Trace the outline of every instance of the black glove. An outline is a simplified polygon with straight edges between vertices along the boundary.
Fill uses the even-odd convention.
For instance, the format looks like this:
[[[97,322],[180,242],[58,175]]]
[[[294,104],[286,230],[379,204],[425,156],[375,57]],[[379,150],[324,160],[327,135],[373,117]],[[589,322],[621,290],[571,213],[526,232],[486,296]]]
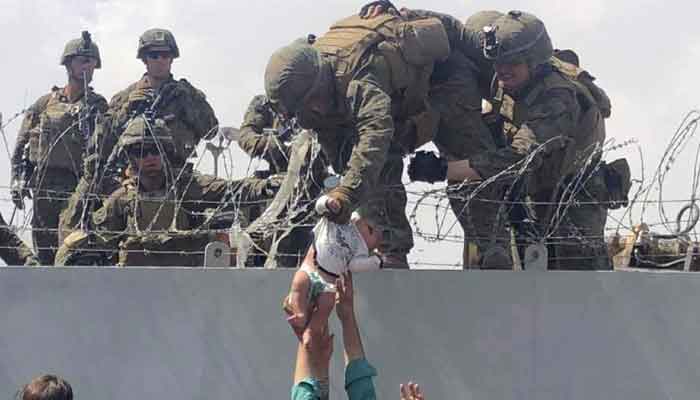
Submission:
[[[411,180],[432,183],[446,180],[447,174],[447,159],[437,156],[434,152],[418,151],[413,158],[411,158],[408,170],[408,174]]]
[[[366,4],[362,7],[358,15],[362,17],[367,17],[369,12],[370,8],[377,6],[381,6],[385,13],[394,13],[398,14],[399,10],[395,7],[391,1],[387,0],[376,0],[378,1],[373,1]]]

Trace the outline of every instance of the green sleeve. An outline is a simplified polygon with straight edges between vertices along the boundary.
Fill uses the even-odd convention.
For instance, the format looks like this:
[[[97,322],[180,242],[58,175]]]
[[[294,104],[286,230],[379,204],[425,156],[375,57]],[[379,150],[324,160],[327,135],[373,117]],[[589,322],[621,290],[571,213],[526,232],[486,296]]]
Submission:
[[[33,257],[34,255],[30,248],[13,232],[0,215],[0,257],[4,260],[6,264],[10,266],[25,265],[28,259]]]
[[[101,208],[94,212],[92,216],[93,225],[98,237],[106,245],[115,246],[119,241],[125,235],[127,227],[128,207],[129,202],[126,189],[121,187],[107,199]]]
[[[11,163],[11,176],[14,178],[20,178],[20,170],[22,162],[24,158],[24,150],[30,139],[30,131],[38,126],[39,122],[39,116],[43,111],[50,98],[51,94],[47,94],[36,101],[26,112],[21,126],[18,132],[14,150],[13,151]]]
[[[376,400],[376,395],[375,388],[372,379],[373,377],[377,376],[377,371],[364,357],[363,359],[353,360],[347,365],[345,373],[345,388],[349,400]]]
[[[186,103],[182,109],[184,115],[184,119],[192,128],[198,139],[210,140],[215,137],[218,131],[218,127],[219,123],[216,117],[213,109],[207,100],[205,94],[184,80],[179,81],[185,83],[189,90],[188,96],[184,100]]]
[[[580,107],[577,102],[574,93],[565,89],[553,89],[539,96],[540,101],[532,105],[528,111],[526,119],[514,135],[509,146],[480,154],[470,159],[470,165],[485,179],[497,174],[522,159],[539,146],[559,136],[570,138],[574,137],[574,131],[580,112]],[[563,148],[564,142],[555,139],[544,150],[546,155]]]
[[[346,101],[351,111],[358,139],[352,150],[346,170],[340,185],[349,190],[355,206],[363,200],[370,188],[376,185],[379,174],[385,162],[394,133],[394,124],[392,116],[392,102],[389,88],[388,67],[382,57],[372,57],[374,60],[350,82],[346,95]]]
[[[320,387],[319,383],[316,379],[312,378],[306,378],[292,387],[291,394],[291,400],[320,400]]]
[[[241,126],[238,143],[242,150],[247,153],[250,157],[262,157],[269,146],[269,135],[263,134],[263,129],[272,127],[274,118],[270,110],[265,106],[266,98],[263,94],[254,97],[245,113],[243,122]]]

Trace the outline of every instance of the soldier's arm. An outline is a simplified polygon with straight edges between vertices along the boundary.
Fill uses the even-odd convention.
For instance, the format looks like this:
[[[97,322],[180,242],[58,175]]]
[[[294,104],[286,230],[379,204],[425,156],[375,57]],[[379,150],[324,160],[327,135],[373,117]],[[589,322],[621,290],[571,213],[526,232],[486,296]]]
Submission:
[[[274,117],[268,108],[264,106],[267,98],[263,95],[259,95],[254,97],[245,113],[243,122],[241,126],[238,144],[244,152],[245,152],[251,157],[262,157],[269,146],[269,135],[263,135],[263,129],[272,127]]]
[[[183,108],[184,118],[198,136],[197,139],[209,140],[215,137],[218,131],[218,127],[219,123],[217,118],[213,109],[207,100],[204,93],[187,83],[189,95]]]
[[[498,173],[522,159],[539,146],[546,143],[545,154],[562,149],[564,145],[569,145],[566,140],[572,139],[580,111],[574,92],[564,89],[554,89],[540,95],[541,101],[530,108],[528,118],[512,138],[510,146],[477,155],[470,160],[470,165],[484,178],[488,178]],[[563,137],[567,139],[558,141],[557,137]]]
[[[41,98],[28,109],[23,119],[22,124],[18,132],[14,150],[13,151],[11,163],[11,174],[12,178],[20,179],[22,164],[24,157],[24,150],[30,139],[30,131],[39,125],[39,116],[46,104],[50,95],[46,95]]]
[[[374,59],[372,68],[369,68],[350,82],[346,96],[353,118],[358,137],[358,141],[352,150],[347,169],[341,180],[340,187],[348,191],[353,210],[364,198],[368,190],[377,183],[378,176],[384,164],[394,133],[394,124],[391,112],[392,102],[389,91],[388,67],[383,64],[383,59]]]
[[[101,208],[94,212],[92,216],[93,226],[102,244],[114,248],[126,233],[127,223],[127,212],[128,202],[126,198],[126,193],[124,188],[120,188],[107,199]]]
[[[15,265],[25,265],[30,260],[34,258],[34,254],[30,248],[13,232],[0,215],[0,257],[4,260],[6,264],[11,266]]]
[[[193,180],[190,184],[187,191],[185,200],[183,198],[183,206],[190,211],[201,212],[208,208],[217,208],[222,202],[234,200],[238,205],[244,205],[270,199],[274,196],[275,190],[274,191],[275,182],[269,179],[247,178],[229,181],[210,175],[198,174],[193,176]]]

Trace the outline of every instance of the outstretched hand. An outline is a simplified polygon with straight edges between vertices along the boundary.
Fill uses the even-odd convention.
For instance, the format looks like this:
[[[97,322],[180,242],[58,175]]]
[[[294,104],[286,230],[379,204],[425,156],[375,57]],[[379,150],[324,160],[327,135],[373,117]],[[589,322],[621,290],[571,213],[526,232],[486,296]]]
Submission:
[[[340,321],[346,321],[349,319],[354,317],[354,301],[352,273],[349,271],[345,273],[335,282],[336,286],[336,312]]]
[[[409,383],[400,385],[401,400],[424,400],[424,396],[420,387],[417,383],[410,382]]]

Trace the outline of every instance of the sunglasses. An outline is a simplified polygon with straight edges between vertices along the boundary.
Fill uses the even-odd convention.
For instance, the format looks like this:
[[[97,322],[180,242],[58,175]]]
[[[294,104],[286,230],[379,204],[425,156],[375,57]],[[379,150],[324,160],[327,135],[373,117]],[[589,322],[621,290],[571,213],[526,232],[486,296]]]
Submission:
[[[167,51],[150,51],[145,53],[145,54],[148,59],[155,60],[161,58],[172,58],[172,53]]]
[[[159,156],[160,152],[157,147],[153,146],[135,146],[127,149],[127,153],[130,158],[138,159],[148,157],[146,156],[152,155]]]

